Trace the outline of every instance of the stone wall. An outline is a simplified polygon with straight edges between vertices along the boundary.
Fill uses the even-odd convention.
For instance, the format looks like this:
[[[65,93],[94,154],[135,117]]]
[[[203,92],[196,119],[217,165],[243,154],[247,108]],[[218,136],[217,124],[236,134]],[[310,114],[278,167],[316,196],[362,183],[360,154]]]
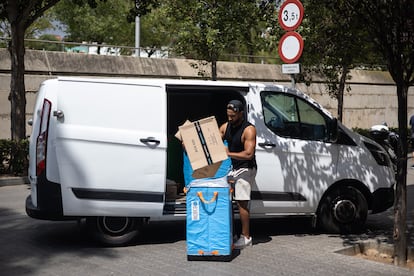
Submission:
[[[26,74],[25,79],[27,102],[27,120],[31,117],[37,89],[42,81],[59,76],[94,76],[117,77],[141,77],[184,78],[208,78],[208,76],[201,77],[198,70],[193,66],[198,61],[183,59],[164,59],[140,58],[125,56],[104,56],[76,53],[68,53],[27,50],[25,57]],[[344,124],[351,128],[353,127],[368,128],[372,125],[386,121],[389,126],[396,127],[398,123],[398,111],[396,89],[393,81],[388,72],[357,70],[351,72],[352,77],[349,83],[351,87],[351,92],[345,94],[343,120]],[[257,81],[271,82],[291,86],[290,76],[282,74],[280,65],[237,63],[231,62],[219,62],[217,66],[218,79],[222,80]],[[7,49],[0,49],[0,139],[10,138],[10,103],[8,99],[10,88],[10,58]],[[308,86],[298,83],[296,87],[309,95],[334,114],[337,115],[337,102],[326,93],[324,84],[320,81]],[[414,87],[409,89],[408,109],[409,115],[414,114]],[[210,67],[201,66],[204,71],[210,73]],[[32,130],[28,125],[27,134]]]

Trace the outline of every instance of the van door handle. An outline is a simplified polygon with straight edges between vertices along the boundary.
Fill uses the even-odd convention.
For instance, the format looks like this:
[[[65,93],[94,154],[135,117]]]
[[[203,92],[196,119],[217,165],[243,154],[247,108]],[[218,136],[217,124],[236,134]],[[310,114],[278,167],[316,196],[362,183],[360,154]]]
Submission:
[[[276,144],[268,142],[263,142],[265,143],[258,143],[259,146],[265,148],[269,148],[269,147],[273,148],[276,147]]]
[[[64,114],[62,110],[55,110],[57,111],[53,111],[53,116],[58,117],[56,118],[60,119],[64,117]]]
[[[155,145],[159,145],[160,143],[160,141],[153,137],[149,137],[147,138],[141,138],[140,141],[145,144],[150,143],[154,143]]]

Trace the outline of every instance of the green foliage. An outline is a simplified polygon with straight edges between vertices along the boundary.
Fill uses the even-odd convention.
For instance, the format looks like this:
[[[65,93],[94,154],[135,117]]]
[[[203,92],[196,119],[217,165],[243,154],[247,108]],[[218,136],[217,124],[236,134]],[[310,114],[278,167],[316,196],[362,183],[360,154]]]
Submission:
[[[136,16],[140,16],[140,17],[148,14],[152,12],[153,10],[158,8],[161,4],[162,0],[140,0],[138,1],[132,0],[134,3],[134,7],[130,9],[127,18],[128,22],[134,22]]]
[[[51,51],[62,51],[62,45],[57,43],[55,44],[54,44],[50,42],[29,42],[25,44],[28,46],[26,47],[33,49]],[[39,37],[40,40],[53,41],[59,42],[60,40],[55,36],[57,35],[48,34],[44,34]]]
[[[21,24],[20,28],[23,28],[25,32],[30,26],[50,8],[61,0],[5,0],[0,2],[0,20],[6,20],[10,23],[11,21],[14,24],[20,23]],[[24,14],[27,16],[22,16]]]
[[[81,42],[81,41],[111,44],[124,45],[133,45],[134,37],[134,25],[127,22],[127,16],[134,3],[130,0],[97,1],[95,9],[87,5],[74,5],[72,0],[62,0],[54,7],[52,11],[55,15],[56,19],[66,26],[66,30],[69,35],[65,40]]]
[[[361,17],[362,23],[366,28],[370,30],[367,34],[368,39],[374,44],[376,50],[382,55],[388,66],[389,71],[397,85],[402,84],[406,86],[412,86],[414,82],[414,2],[410,0],[371,1],[366,0],[362,1],[354,0],[344,0],[355,7],[355,11]]]
[[[215,62],[227,54],[240,55],[253,55],[258,52],[264,50],[269,44],[267,44],[269,36],[272,32],[276,18],[275,13],[275,7],[272,1],[257,0],[243,1],[221,0],[194,1],[182,0],[169,0],[165,2],[168,16],[173,20],[174,29],[177,34],[173,45],[174,51],[178,54],[188,58],[207,61],[212,63],[213,80],[214,78]]]
[[[175,28],[170,17],[167,16],[167,11],[164,4],[160,6],[152,9],[150,13],[140,16],[140,45],[143,49],[142,50],[146,52],[148,57],[150,57],[158,50],[164,47],[170,47],[175,39],[174,30]]]
[[[0,155],[1,159],[0,170],[0,174],[14,175],[19,176],[27,174],[28,164],[29,141],[26,139],[19,141],[19,142],[8,139],[0,139]]]
[[[340,93],[343,93],[340,88],[341,84],[345,89],[344,81],[349,79],[349,69],[355,60],[365,55],[364,29],[360,27],[360,21],[355,12],[341,1],[333,0],[324,1],[312,0],[304,0],[305,14],[304,26],[302,33],[306,40],[302,61],[305,67],[304,80],[311,82],[311,76],[314,72],[319,74],[328,81],[327,92],[334,98],[338,98]],[[345,90],[350,91],[349,85]]]

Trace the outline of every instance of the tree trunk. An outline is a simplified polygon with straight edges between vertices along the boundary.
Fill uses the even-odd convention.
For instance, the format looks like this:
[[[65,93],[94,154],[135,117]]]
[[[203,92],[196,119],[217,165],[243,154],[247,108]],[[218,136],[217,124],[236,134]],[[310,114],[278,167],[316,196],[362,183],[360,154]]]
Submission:
[[[211,63],[212,67],[212,80],[215,81],[217,80],[217,60],[214,59]]]
[[[11,139],[17,141],[26,138],[26,103],[25,86],[24,77],[25,73],[24,54],[25,56],[24,37],[25,29],[22,23],[11,23],[11,41],[8,48],[11,58],[11,79],[9,99],[11,103]]]
[[[394,231],[393,235],[394,241],[394,265],[405,265],[407,261],[407,248],[406,225],[406,219],[407,207],[406,203],[407,191],[406,179],[407,173],[407,155],[408,151],[407,140],[407,101],[408,85],[397,83],[398,107],[399,105],[398,113],[400,144],[399,149],[397,153],[398,159],[397,167],[396,186],[394,210]]]
[[[338,119],[341,123],[343,120],[343,102],[344,96],[345,84],[347,73],[348,73],[347,68],[344,64],[342,67],[340,80],[338,90],[338,98],[337,96],[338,104]]]

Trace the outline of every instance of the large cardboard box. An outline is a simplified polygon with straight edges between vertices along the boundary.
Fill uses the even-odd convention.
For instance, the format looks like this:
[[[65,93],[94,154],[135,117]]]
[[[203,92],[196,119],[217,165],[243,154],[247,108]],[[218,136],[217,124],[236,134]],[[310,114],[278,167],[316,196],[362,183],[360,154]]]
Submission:
[[[175,136],[182,141],[189,158],[193,171],[193,178],[200,178],[213,177],[220,166],[222,161],[228,158],[224,144],[222,140],[216,120],[214,116],[212,116],[193,122],[186,121],[183,125],[179,126],[179,130]]]

